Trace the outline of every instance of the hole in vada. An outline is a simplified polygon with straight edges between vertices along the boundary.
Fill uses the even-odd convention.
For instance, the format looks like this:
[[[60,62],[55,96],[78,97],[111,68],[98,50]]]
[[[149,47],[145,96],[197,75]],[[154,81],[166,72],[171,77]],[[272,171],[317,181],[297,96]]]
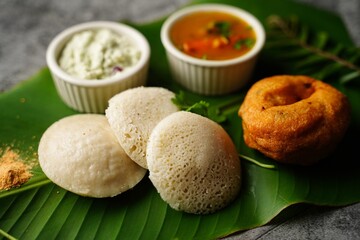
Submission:
[[[269,104],[270,105],[269,107],[277,106],[281,106],[293,104],[300,101],[308,98],[315,92],[315,88],[313,87],[311,83],[303,83],[305,84],[301,85],[290,84],[272,91],[270,91],[266,94],[265,99]]]

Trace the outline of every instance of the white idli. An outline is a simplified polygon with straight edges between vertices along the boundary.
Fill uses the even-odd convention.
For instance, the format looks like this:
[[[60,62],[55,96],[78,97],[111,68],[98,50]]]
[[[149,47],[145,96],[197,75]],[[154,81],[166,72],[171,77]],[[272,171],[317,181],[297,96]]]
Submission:
[[[224,207],[232,201],[237,196],[240,189],[241,181],[240,161],[235,147],[230,137],[220,125],[206,118],[196,114],[188,112],[181,111],[172,114],[160,121],[153,131],[149,139],[147,150],[147,159],[150,179],[164,201],[168,203],[174,209],[190,213],[201,214],[211,213]]]
[[[153,129],[160,120],[172,113],[178,111],[178,107],[170,100],[175,97],[174,93],[166,89],[158,87],[138,87],[124,91],[116,95],[109,100],[109,105],[106,111],[106,116],[118,140],[125,152],[129,155],[131,159],[144,168],[147,168],[146,155],[146,148],[148,139]]]
[[[114,196],[134,187],[145,176],[146,170],[135,163],[127,156],[120,145],[111,129],[105,116],[96,114],[80,114],[63,118],[51,125],[45,132],[41,138],[38,149],[39,161],[41,167],[46,176],[57,185],[67,190],[80,195],[100,198]]]

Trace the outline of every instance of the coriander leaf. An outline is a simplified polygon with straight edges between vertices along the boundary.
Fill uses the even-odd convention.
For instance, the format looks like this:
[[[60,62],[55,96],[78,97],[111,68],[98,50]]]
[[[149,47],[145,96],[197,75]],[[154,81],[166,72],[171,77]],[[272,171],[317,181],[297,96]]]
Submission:
[[[195,113],[208,118],[218,123],[222,123],[222,122],[226,121],[227,117],[222,113],[218,107],[210,106],[210,103],[207,102],[203,100],[201,100],[198,102],[192,103],[192,104],[187,102],[185,98],[185,92],[181,91],[177,94],[176,94],[174,98],[172,98],[172,102],[181,110],[190,112]]]
[[[235,42],[234,47],[234,48],[238,50],[242,48],[244,46],[248,48],[250,48],[254,45],[255,41],[253,38],[244,38],[246,39],[241,39]]]
[[[226,38],[228,38],[230,35],[231,26],[230,22],[224,21],[218,21],[213,23],[209,29],[208,27],[208,33],[211,34],[220,35]]]
[[[209,107],[208,110],[207,115],[208,113],[208,118],[209,118],[218,123],[221,123],[226,121],[227,120],[227,116],[226,118],[225,114],[222,114],[219,108],[215,107]]]
[[[230,30],[231,24],[228,22],[217,22],[216,21],[215,26],[218,30],[222,36],[226,37],[226,38],[230,36]]]
[[[185,99],[185,93],[182,91],[179,92],[179,93],[175,95],[175,97],[171,99],[174,104],[179,107],[180,110],[185,110],[190,106],[186,104]]]

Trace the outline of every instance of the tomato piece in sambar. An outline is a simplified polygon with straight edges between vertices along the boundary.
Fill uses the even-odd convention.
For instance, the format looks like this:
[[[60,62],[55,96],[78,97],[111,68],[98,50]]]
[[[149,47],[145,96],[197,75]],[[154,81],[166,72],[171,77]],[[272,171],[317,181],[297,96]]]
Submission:
[[[256,38],[255,34],[251,26],[243,20],[237,17],[227,13],[213,11],[205,12],[206,11],[189,14],[183,17],[176,22],[175,22],[170,31],[170,36],[173,43],[178,49],[193,57],[209,60],[227,60],[241,56],[248,52],[255,44]]]

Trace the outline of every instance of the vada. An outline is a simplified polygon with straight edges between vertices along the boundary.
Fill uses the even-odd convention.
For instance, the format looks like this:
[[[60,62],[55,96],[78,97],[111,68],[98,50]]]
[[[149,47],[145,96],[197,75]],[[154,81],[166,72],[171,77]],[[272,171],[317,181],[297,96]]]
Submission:
[[[243,134],[245,143],[251,148],[258,150],[267,156],[277,161],[285,163],[301,165],[311,165],[328,156],[336,147],[343,137],[350,123],[350,105],[346,96],[330,85],[321,81],[305,76],[299,76],[281,75],[263,79],[255,83],[248,91],[238,113],[242,120]]]

